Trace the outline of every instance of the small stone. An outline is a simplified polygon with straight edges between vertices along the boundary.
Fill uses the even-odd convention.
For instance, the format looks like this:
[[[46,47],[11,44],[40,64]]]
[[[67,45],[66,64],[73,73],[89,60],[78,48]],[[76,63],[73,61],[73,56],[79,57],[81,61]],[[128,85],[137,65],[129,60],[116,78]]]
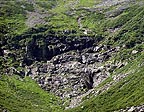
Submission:
[[[64,84],[68,84],[68,80],[65,78],[64,77],[63,82]]]
[[[136,108],[132,107],[127,111],[129,112],[133,112],[135,109]]]
[[[133,54],[135,54],[139,52],[137,50],[133,50],[132,53]]]
[[[81,109],[85,108],[83,107],[85,106],[81,106]]]

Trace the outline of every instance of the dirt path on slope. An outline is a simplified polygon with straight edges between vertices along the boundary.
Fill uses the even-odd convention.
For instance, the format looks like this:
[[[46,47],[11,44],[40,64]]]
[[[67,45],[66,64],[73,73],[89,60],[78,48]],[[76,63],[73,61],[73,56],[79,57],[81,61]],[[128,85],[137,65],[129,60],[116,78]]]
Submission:
[[[40,9],[36,3],[35,0],[26,0],[31,4],[32,4],[34,8],[34,12],[28,12],[27,10],[27,17],[28,19],[26,21],[26,25],[29,27],[33,27],[39,24],[46,24],[47,22],[43,19],[48,16],[48,13],[46,12],[42,12],[42,10],[40,10]]]

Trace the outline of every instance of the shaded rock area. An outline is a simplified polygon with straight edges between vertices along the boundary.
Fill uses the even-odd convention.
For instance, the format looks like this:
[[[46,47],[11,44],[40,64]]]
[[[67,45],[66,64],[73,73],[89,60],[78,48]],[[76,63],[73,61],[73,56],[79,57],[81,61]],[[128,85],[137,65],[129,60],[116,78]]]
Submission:
[[[0,48],[0,56],[3,56],[4,54],[4,53],[1,47]]]
[[[33,36],[31,41],[30,41],[26,47],[26,59],[24,59],[24,64],[25,62],[28,66],[29,64],[29,60],[35,60],[39,61],[43,60],[44,61],[52,59],[52,57],[63,53],[66,52],[73,50],[78,50],[80,51],[86,48],[92,47],[93,45],[97,40],[95,38],[95,41],[92,37],[82,36],[66,36],[68,35],[57,36],[55,34],[51,35],[41,36],[42,35]],[[70,33],[66,31],[65,31],[64,33]]]
[[[95,46],[91,47],[81,50],[71,50],[68,52],[55,56],[51,59],[49,60],[45,63],[40,62],[36,62],[31,65],[26,67],[25,74],[27,76],[29,76],[36,80],[41,87],[46,90],[54,93],[62,98],[68,98],[75,97],[82,94],[95,87],[107,78],[110,74],[112,72],[118,67],[122,67],[123,65],[122,63],[116,64],[112,63],[104,63],[108,60],[118,51],[119,51],[119,47],[113,48],[111,46],[105,45],[98,45],[100,46]]]

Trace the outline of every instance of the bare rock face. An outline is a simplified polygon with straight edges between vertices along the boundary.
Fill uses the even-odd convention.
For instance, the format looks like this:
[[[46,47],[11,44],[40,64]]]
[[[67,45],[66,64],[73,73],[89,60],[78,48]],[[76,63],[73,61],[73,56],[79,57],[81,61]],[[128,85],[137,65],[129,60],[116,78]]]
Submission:
[[[92,37],[85,37],[87,36],[78,37],[74,36],[70,37],[66,36],[58,37],[60,36],[55,36],[55,34],[51,35],[48,35],[43,37],[42,35],[38,36],[40,35],[33,36],[32,40],[30,41],[26,47],[26,57],[28,58],[32,58],[30,59],[39,61],[42,60],[46,61],[47,60],[51,60],[52,58],[53,57],[61,54],[67,52],[74,50],[82,50],[86,48],[92,47],[95,41]],[[57,57],[53,60],[55,60],[59,61],[58,60],[57,58],[59,58],[60,61],[62,57]],[[63,33],[66,34],[70,32],[66,31]],[[24,62],[27,63],[28,63],[28,61]],[[72,31],[71,33],[73,33]]]
[[[103,81],[109,76],[110,76],[110,72],[112,72],[118,65],[111,64],[105,63],[108,59],[109,60],[118,49],[116,48],[111,48],[110,46],[102,45],[98,45],[100,46],[96,46],[84,49],[80,51],[76,50],[74,50],[55,56],[50,60],[45,63],[40,62],[36,62],[30,66],[27,66],[25,72],[26,70],[25,75],[27,75],[31,77],[38,82],[38,83],[42,88],[46,90],[54,93],[62,98],[69,98],[74,97],[80,95],[93,88],[100,84]]]

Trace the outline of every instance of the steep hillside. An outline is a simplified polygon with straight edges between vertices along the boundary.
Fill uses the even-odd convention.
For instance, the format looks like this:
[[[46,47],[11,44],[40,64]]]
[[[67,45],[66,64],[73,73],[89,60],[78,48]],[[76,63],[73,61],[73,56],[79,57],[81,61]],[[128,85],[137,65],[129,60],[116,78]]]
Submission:
[[[59,111],[74,112],[72,111],[83,112],[92,112],[133,111],[140,112],[144,111],[144,83],[144,4],[143,0],[61,0],[22,0],[4,1],[0,0],[0,5],[0,111],[6,110],[15,112],[18,111],[25,112],[29,111],[36,112],[44,111],[48,112]]]
[[[1,75],[0,86],[0,111],[2,111],[2,112],[7,110],[10,112],[41,112],[39,111],[48,112],[56,112],[59,110],[63,111],[62,110],[62,101],[57,97],[42,90],[41,89],[36,83],[29,78],[21,79],[20,77],[16,76],[7,76],[3,75],[2,77]],[[60,106],[61,104],[61,108]]]

